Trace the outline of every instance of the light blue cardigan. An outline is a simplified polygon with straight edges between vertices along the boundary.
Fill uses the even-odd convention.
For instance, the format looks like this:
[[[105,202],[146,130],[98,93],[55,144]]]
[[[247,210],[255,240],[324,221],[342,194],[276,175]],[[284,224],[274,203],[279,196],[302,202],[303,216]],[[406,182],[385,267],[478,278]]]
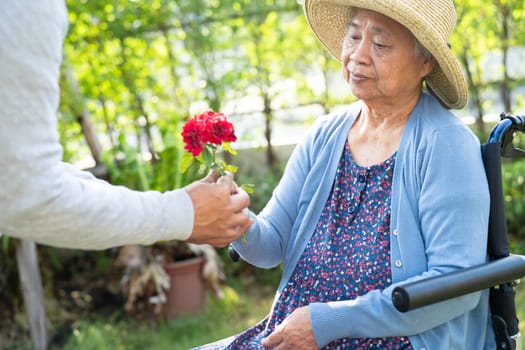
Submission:
[[[414,349],[440,350],[445,349],[495,349],[495,340],[489,319],[488,292],[484,291],[442,302],[405,313],[397,312],[391,301],[391,293],[396,284],[403,281],[420,279],[483,263],[486,259],[487,231],[490,199],[481,157],[479,141],[459,119],[442,107],[434,97],[424,93],[408,120],[397,152],[392,189],[391,227],[390,232],[392,285],[383,291],[375,290],[353,300],[310,304],[310,316],[317,345],[321,348],[336,339],[344,337],[375,337],[408,336]],[[247,242],[235,241],[234,246],[244,260],[258,267],[269,268],[284,262],[284,270],[276,296],[280,293],[286,284],[315,228],[333,184],[336,169],[350,129],[361,107],[361,103],[357,102],[344,112],[320,118],[291,155],[282,179],[264,210],[257,217],[252,213],[255,222],[246,235]]]

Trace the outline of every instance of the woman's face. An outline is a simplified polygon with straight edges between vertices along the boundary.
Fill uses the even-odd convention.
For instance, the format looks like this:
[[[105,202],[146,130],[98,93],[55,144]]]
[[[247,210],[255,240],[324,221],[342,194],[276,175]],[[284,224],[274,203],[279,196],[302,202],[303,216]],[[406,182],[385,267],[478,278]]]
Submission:
[[[421,91],[423,78],[432,70],[432,62],[426,59],[422,54],[416,56],[415,40],[411,34],[400,24],[376,12],[356,8],[343,44],[342,54],[343,72],[344,78],[350,84],[353,95],[367,103],[394,104],[419,95]]]

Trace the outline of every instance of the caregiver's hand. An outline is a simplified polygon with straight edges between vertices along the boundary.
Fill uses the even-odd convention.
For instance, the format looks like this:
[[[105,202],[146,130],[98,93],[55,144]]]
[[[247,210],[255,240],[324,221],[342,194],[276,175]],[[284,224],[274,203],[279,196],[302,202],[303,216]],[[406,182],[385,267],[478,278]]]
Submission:
[[[218,247],[223,247],[235,240],[245,233],[249,227],[253,223],[250,218],[248,208],[250,201],[248,194],[240,188],[237,188],[234,182],[232,173],[228,173],[224,176],[220,176],[216,171],[211,171],[208,176],[185,187],[184,190],[188,192],[193,203],[194,211],[194,225],[192,233],[187,241],[192,243],[201,244],[205,243]]]

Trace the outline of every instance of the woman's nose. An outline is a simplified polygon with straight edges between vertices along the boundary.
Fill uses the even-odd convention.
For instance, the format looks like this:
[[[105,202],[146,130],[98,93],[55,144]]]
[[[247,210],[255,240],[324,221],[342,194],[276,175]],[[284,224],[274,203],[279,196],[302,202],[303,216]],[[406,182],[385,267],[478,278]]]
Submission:
[[[359,63],[368,62],[370,58],[370,45],[368,44],[363,40],[360,40],[353,48],[353,49],[350,54],[350,59],[356,63]]]

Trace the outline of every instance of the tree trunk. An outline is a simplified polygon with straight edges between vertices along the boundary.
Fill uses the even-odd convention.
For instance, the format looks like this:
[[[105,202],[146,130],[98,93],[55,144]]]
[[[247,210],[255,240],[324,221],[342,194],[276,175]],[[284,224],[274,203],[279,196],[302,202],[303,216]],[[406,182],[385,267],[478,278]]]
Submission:
[[[70,93],[71,93],[72,102],[71,109],[81,126],[81,128],[96,165],[102,164],[101,157],[101,146],[91,121],[90,114],[84,104],[84,99],[80,91],[77,80],[71,67],[67,66],[65,69],[65,74]]]
[[[268,167],[272,169],[276,166],[277,162],[277,157],[273,148],[272,140],[272,120],[273,120],[271,107],[270,106],[270,100],[266,93],[263,97],[264,101],[264,111],[263,111],[265,119],[265,136],[267,145],[266,150],[266,159]]]
[[[16,240],[16,255],[19,274],[24,300],[25,308],[29,326],[32,341],[35,349],[40,350],[47,349],[48,344],[47,321],[44,304],[43,290],[37,258],[36,250],[36,246],[33,241],[21,240]]]
[[[85,137],[90,150],[96,165],[102,164],[101,153],[102,155],[102,149],[96,133],[92,124],[89,112],[85,111],[79,116],[78,115],[78,120],[81,126],[82,131]]]
[[[502,100],[504,107],[506,113],[510,113],[512,108],[511,103],[511,94],[510,79],[508,72],[508,53],[510,45],[510,33],[509,24],[512,19],[512,10],[506,3],[499,2],[499,10],[501,17],[502,28],[500,42],[501,40],[502,60],[502,66],[503,74],[501,86],[501,94]]]
[[[477,112],[476,119],[476,125],[478,129],[481,133],[485,133],[485,124],[483,119],[484,111],[481,96],[479,85],[477,85],[475,81],[468,61],[468,57],[466,52],[463,52],[460,56],[460,60],[465,70],[467,82],[469,86],[471,98],[475,107]]]

